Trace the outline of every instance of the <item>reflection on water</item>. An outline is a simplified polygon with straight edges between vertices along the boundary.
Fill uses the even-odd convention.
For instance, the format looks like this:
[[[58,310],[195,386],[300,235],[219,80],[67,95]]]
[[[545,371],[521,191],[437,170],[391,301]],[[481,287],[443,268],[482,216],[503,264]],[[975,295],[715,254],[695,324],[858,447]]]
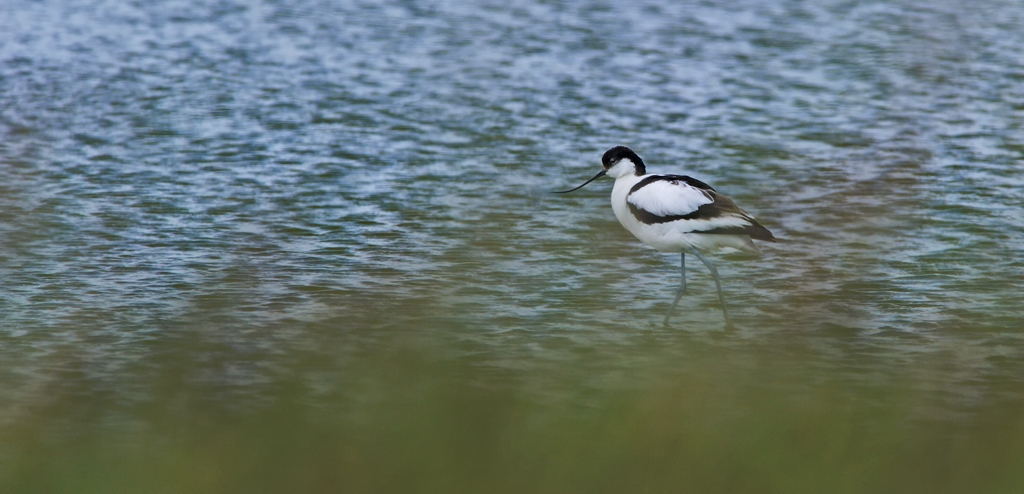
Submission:
[[[281,486],[358,491],[623,491],[628,486],[697,491],[874,492],[922,485],[933,491],[1017,491],[1024,486],[1022,347],[1024,109],[1023,8],[1015,2],[915,5],[886,2],[681,3],[519,2],[495,4],[181,1],[158,4],[14,1],[0,11],[0,429],[0,483],[5,491],[244,491]],[[763,258],[720,256],[718,264],[738,332],[722,333],[713,281],[697,268],[671,329],[659,326],[677,282],[675,259],[645,248],[617,225],[608,203],[611,181],[595,183],[571,198],[547,194],[593,175],[602,151],[618,143],[637,149],[653,171],[692,174],[734,198],[778,236]]]

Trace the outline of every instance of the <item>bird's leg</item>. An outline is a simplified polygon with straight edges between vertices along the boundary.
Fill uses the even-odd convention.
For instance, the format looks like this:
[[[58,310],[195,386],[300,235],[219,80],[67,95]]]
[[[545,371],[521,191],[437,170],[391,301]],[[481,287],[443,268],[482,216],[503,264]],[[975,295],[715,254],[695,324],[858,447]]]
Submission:
[[[726,328],[732,327],[728,314],[723,294],[719,277],[717,270],[708,259],[707,259],[698,251],[694,248],[690,246],[690,251],[695,255],[705,264],[713,276],[715,281],[725,321]]]
[[[666,316],[664,322],[666,326],[669,324],[669,320],[684,292],[686,287],[685,253],[680,253],[681,257],[681,283],[679,287],[675,298],[670,310]]]

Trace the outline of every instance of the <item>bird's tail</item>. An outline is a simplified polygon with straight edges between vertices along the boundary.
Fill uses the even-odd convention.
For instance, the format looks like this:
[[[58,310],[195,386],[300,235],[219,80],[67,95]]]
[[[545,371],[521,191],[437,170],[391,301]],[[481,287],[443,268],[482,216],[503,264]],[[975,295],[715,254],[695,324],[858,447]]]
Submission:
[[[746,232],[752,239],[757,240],[773,242],[777,241],[772,232],[760,224],[752,218],[748,217],[750,225],[745,228]]]

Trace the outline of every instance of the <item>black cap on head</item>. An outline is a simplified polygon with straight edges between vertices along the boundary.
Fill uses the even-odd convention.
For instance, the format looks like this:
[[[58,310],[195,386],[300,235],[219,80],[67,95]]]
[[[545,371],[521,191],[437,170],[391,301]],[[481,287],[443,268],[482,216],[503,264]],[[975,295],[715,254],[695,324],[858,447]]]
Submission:
[[[602,158],[602,164],[605,170],[609,169],[622,159],[628,159],[635,164],[635,173],[638,175],[645,175],[645,165],[643,161],[637,154],[627,147],[623,146],[616,146],[605,152]]]

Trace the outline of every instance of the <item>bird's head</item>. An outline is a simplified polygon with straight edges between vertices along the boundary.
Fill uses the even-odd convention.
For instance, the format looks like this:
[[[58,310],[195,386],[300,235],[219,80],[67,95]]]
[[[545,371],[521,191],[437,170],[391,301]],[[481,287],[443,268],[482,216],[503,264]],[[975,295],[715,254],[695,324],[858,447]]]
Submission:
[[[611,177],[616,178],[630,173],[634,173],[639,176],[646,173],[644,162],[638,155],[629,148],[624,146],[616,146],[605,152],[602,158],[602,163],[605,173]]]
[[[554,193],[565,193],[572,192],[581,188],[600,177],[606,175],[616,178],[632,173],[639,175],[645,175],[645,166],[642,160],[637,154],[627,147],[623,146],[616,146],[605,152],[602,158],[603,170],[599,172],[593,177],[576,188],[564,191],[558,191]]]

